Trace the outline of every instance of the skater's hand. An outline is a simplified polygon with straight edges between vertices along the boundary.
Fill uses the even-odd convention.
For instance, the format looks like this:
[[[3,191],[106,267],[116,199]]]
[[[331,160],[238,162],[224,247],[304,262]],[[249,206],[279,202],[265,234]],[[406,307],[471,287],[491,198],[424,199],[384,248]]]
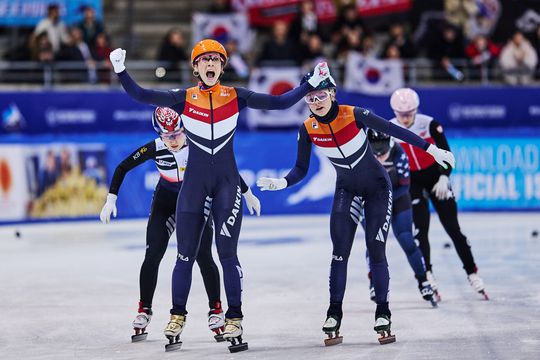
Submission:
[[[435,194],[436,198],[440,200],[446,200],[452,197],[452,193],[449,187],[449,178],[445,175],[441,175],[438,180],[433,187],[431,192]]]
[[[109,193],[107,196],[107,198],[106,202],[103,207],[100,214],[100,219],[102,223],[106,224],[110,222],[111,214],[115,217],[117,216],[117,212],[116,203],[117,195]]]
[[[258,179],[256,184],[260,189],[262,191],[275,191],[283,189],[287,187],[287,183],[286,179],[282,178],[278,179],[274,178],[269,178],[263,177],[259,179]]]
[[[437,163],[441,165],[443,168],[448,169],[449,165],[451,169],[455,167],[455,159],[452,153],[446,150],[441,149],[436,146],[432,144],[431,143],[426,151],[435,159]]]
[[[126,50],[119,48],[118,48],[114,50],[108,55],[113,66],[115,73],[119,73],[125,70],[125,66],[124,64],[126,56]]]
[[[255,196],[253,194],[250,188],[248,188],[248,190],[244,193],[243,194],[245,201],[247,207],[250,213],[252,216],[255,212],[257,216],[260,216],[261,206],[259,199]]]
[[[313,74],[309,80],[308,81],[309,84],[314,88],[316,88],[321,82],[329,77],[330,77],[330,72],[328,66],[326,62],[321,62],[316,65],[314,69]]]

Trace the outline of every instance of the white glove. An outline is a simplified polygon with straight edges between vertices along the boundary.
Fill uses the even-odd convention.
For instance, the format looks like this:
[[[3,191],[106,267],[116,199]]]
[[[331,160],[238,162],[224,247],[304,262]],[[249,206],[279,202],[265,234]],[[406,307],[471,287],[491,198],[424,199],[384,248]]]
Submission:
[[[257,184],[261,191],[274,191],[281,190],[287,187],[287,183],[286,179],[282,178],[277,179],[275,178],[269,178],[263,177],[259,179],[258,179],[256,184]]]
[[[111,212],[115,218],[117,214],[116,202],[117,196],[117,195],[109,193],[107,196],[106,202],[103,207],[100,214],[100,219],[102,223],[106,224],[110,222],[111,214]]]
[[[324,80],[330,76],[330,72],[328,66],[326,62],[321,62],[316,65],[314,69],[313,74],[311,77],[308,81],[309,84],[314,88],[315,88]]]
[[[114,50],[108,55],[113,66],[115,73],[119,73],[125,70],[125,66],[124,64],[126,56],[126,50],[119,48],[118,48]]]
[[[243,194],[245,201],[247,207],[250,213],[252,216],[255,212],[257,216],[260,216],[261,205],[259,199],[255,196],[253,194],[250,188],[248,188],[248,190],[244,193]]]
[[[456,167],[455,166],[455,159],[452,153],[446,150],[441,149],[436,146],[432,144],[431,143],[426,151],[426,152],[430,154],[443,168],[448,169],[448,165],[452,168]]]
[[[440,175],[439,179],[438,180],[433,187],[431,191],[439,200],[445,200],[449,199],[452,195],[452,194],[449,188],[449,178],[445,175]]]

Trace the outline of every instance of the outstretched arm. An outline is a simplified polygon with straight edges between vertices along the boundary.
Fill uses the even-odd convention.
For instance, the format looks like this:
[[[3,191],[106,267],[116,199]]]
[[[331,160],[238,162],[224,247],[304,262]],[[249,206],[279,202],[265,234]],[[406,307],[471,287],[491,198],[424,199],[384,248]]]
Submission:
[[[281,95],[273,95],[258,93],[252,91],[244,88],[236,88],[238,96],[240,109],[247,107],[255,109],[263,109],[270,110],[285,109],[291,107],[303,98],[309,91],[314,90],[307,82]]]
[[[455,165],[455,160],[453,155],[448,151],[440,149],[438,147],[427,142],[417,135],[410,131],[394,124],[372,113],[368,110],[359,107],[355,107],[354,112],[355,119],[358,127],[363,128],[368,127],[381,132],[385,133],[422,149],[429,153],[439,164],[445,168],[451,167],[452,169]]]
[[[126,70],[124,63],[125,61],[126,51],[120,48],[117,48],[110,53],[109,57],[114,69],[115,73],[117,73],[121,83],[126,92],[134,99],[140,102],[153,105],[170,107],[182,103],[185,98],[185,90],[153,90],[140,87],[129,75]]]

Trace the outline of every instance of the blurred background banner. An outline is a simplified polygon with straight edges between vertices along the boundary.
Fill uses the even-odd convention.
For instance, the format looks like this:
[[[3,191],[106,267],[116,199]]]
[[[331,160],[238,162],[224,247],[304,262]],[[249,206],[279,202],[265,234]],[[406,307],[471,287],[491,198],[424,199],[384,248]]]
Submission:
[[[385,15],[391,13],[409,11],[412,7],[413,0],[356,0],[356,4],[358,8],[361,15],[366,17],[375,16]]]
[[[391,95],[391,93],[404,85],[403,63],[399,60],[383,60],[372,58],[367,58],[358,53],[350,53],[347,58],[345,73],[344,89],[353,92],[358,92],[373,95]]]
[[[13,221],[30,221],[44,219],[97,218],[108,189],[108,184],[117,165],[136,149],[154,138],[155,133],[139,134],[78,136],[72,135],[61,136],[61,141],[46,143],[47,136],[19,137],[12,144],[0,145],[0,222]],[[457,163],[450,179],[461,210],[486,211],[540,210],[540,139],[537,135],[509,137],[502,133],[498,136],[468,136],[464,133],[449,132],[449,141]],[[236,135],[235,150],[239,171],[247,183],[261,200],[263,214],[293,214],[326,213],[330,212],[335,183],[335,170],[325,156],[314,149],[308,175],[300,184],[279,192],[259,192],[254,184],[259,177],[282,177],[293,167],[296,157],[296,130],[260,133],[241,132]],[[148,215],[153,192],[160,176],[151,160],[129,172],[120,190],[117,204],[119,218],[143,217]]]
[[[84,7],[89,6],[95,9],[96,13],[96,18],[103,19],[102,0],[57,0],[53,1],[47,0],[0,0],[0,26],[31,26],[35,25],[43,18],[47,15],[47,9],[48,5],[53,3],[59,5],[60,9],[60,14],[63,20],[67,24],[72,24],[80,21],[83,17]]]
[[[251,48],[254,35],[249,26],[249,22],[247,17],[244,13],[224,14],[213,14],[195,13],[192,18],[192,42],[196,43],[203,39],[208,38],[215,39],[223,44],[225,44],[231,40],[237,41],[238,46],[238,50],[243,53],[247,53]]]
[[[148,131],[153,107],[133,101],[122,91],[96,91],[34,91],[0,92],[0,111],[1,119],[0,134],[92,133],[99,132],[110,132],[131,133]],[[540,104],[537,99],[540,88],[534,87],[515,88],[511,91],[502,87],[471,87],[464,91],[458,91],[454,88],[416,88],[421,98],[420,111],[434,117],[446,127],[468,129],[477,128],[486,130],[504,128],[512,125],[516,131],[520,128],[536,128],[537,136],[540,126]],[[298,126],[310,115],[304,100],[289,109],[281,111],[268,111],[249,109],[239,115],[239,129],[266,128],[289,128]],[[259,68],[252,72],[249,88],[253,91],[274,94],[281,94],[297,86],[303,74],[298,68]],[[390,108],[387,96],[368,95],[338,89],[338,100],[344,104],[350,104],[367,108],[388,119],[394,116]]]

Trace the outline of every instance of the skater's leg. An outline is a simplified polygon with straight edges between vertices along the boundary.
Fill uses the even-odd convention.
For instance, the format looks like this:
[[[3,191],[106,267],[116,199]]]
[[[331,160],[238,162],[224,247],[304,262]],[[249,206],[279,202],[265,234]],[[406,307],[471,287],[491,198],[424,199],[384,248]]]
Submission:
[[[179,194],[176,214],[178,231],[176,232],[177,236],[177,247],[178,251],[176,263],[173,271],[172,280],[173,306],[171,310],[171,314],[176,315],[183,315],[187,314],[186,305],[191,285],[192,277],[192,269],[197,254],[202,233],[206,219],[204,212],[204,205],[207,200],[207,196],[202,185],[194,182],[188,183],[185,181]]]
[[[463,267],[468,275],[476,272],[476,267],[469,242],[465,236],[461,231],[458,221],[457,205],[455,200],[453,197],[446,200],[438,200],[435,195],[431,194],[430,198],[442,224],[444,229],[452,240],[456,250],[463,264]]]
[[[140,270],[140,307],[139,312],[144,308],[151,309],[158,276],[159,265],[166,251],[169,239],[175,228],[176,194],[167,190],[162,188],[158,185],[154,194],[146,231],[146,246],[145,257]]]
[[[342,188],[337,188],[335,192],[330,220],[330,233],[333,247],[329,281],[330,299],[330,305],[326,316],[334,315],[342,317],[342,306],[346,285],[348,260],[351,250],[357,225],[360,220],[360,216],[357,202],[352,203],[354,195],[350,192]]]
[[[397,199],[394,199],[393,212],[392,226],[394,234],[407,257],[409,263],[415,274],[416,278],[420,281],[426,281],[426,271],[423,257],[419,249],[414,240],[412,232],[413,231],[412,214],[411,203],[409,194],[406,194]]]
[[[212,247],[214,231],[212,218],[209,218],[207,221],[203,231],[199,249],[196,260],[200,269],[209,302],[209,308],[213,310],[216,306],[216,303],[220,302],[220,276],[218,268],[212,256]]]
[[[377,304],[376,316],[379,314],[384,314],[390,316],[390,311],[388,307],[389,277],[388,266],[385,253],[385,249],[389,228],[391,224],[392,206],[392,193],[387,174],[386,176],[378,179],[364,197],[364,205],[366,224],[366,245],[369,252],[372,280],[375,291],[375,300]]]
[[[429,230],[430,218],[429,202],[424,195],[422,186],[412,181],[410,188],[410,192],[413,210],[413,219],[415,235],[414,236],[418,242],[418,246],[424,259],[426,270],[431,271],[430,247],[428,235]]]
[[[244,317],[241,310],[242,300],[242,291],[243,273],[237,255],[237,247],[242,221],[242,196],[238,179],[236,179],[236,183],[223,181],[213,200],[212,213],[216,229],[216,245],[223,272],[224,283],[228,306],[226,317],[230,319]]]

